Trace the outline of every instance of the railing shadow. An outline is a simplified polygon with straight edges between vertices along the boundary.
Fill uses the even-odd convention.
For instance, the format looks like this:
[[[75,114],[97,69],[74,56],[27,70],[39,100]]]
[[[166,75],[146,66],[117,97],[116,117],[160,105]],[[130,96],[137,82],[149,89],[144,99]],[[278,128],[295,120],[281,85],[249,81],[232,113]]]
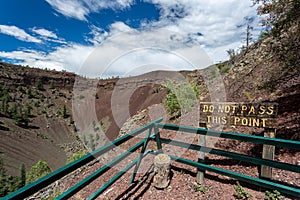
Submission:
[[[115,198],[116,200],[123,199],[130,199],[134,196],[135,196],[134,199],[140,199],[147,190],[151,187],[151,183],[153,179],[153,164],[147,171],[141,179],[142,180],[137,180],[132,183],[129,188],[126,189],[123,193],[119,195]],[[142,190],[140,189],[144,186],[147,186],[142,189]],[[138,191],[140,193],[137,195]]]

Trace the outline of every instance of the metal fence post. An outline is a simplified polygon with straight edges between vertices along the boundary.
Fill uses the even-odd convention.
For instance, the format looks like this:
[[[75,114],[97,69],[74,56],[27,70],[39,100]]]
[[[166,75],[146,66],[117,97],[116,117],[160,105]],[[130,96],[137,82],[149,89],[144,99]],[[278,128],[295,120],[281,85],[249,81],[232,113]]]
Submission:
[[[158,127],[158,126],[155,122],[154,126],[154,130],[155,138],[157,145],[157,149],[159,153],[163,153],[162,146],[160,138],[160,133]]]
[[[205,170],[204,170],[197,168],[197,176],[196,180],[198,184],[204,184],[204,178]],[[198,137],[199,146],[201,146],[205,147],[206,145],[206,136],[201,134],[199,134]],[[205,159],[205,153],[203,151],[199,151],[198,160],[199,163],[204,163]],[[199,126],[200,128],[204,128],[207,129],[207,127],[206,123],[201,123],[200,121]]]
[[[152,127],[151,126],[148,130],[146,138],[145,137],[144,142],[140,155],[136,164],[133,172],[132,175],[130,182],[131,185],[133,183],[137,172],[139,167],[144,154],[148,143],[149,139],[150,136],[152,131]]]

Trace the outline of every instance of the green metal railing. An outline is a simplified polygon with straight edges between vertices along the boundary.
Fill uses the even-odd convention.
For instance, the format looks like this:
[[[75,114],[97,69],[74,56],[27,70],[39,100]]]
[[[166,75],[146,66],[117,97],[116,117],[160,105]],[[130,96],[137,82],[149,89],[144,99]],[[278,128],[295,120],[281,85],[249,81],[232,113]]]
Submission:
[[[237,133],[231,132],[220,132],[212,130],[208,130],[203,128],[199,128],[169,124],[162,124],[160,123],[155,125],[155,127],[169,130],[178,131],[209,136],[216,137],[232,139],[246,142],[250,142],[258,144],[265,144],[292,149],[300,150],[300,141],[288,140],[281,139],[277,138],[268,138],[264,137]],[[295,172],[300,174],[300,166],[290,164],[281,162],[264,159],[235,153],[201,146],[168,139],[164,138],[161,138],[159,131],[156,130],[155,134],[149,137],[157,142],[157,146],[161,152],[163,151],[162,147],[162,143],[166,144],[180,147],[208,153],[222,156],[258,165],[264,165],[289,171]],[[261,187],[273,190],[277,190],[283,193],[296,197],[300,197],[300,189],[295,187],[291,187],[276,183],[271,181],[244,175],[231,171],[209,165],[201,162],[197,162],[178,157],[170,155],[171,159],[188,165],[196,167],[202,170],[206,170],[231,177],[241,181],[247,182]]]
[[[49,185],[69,174],[79,168],[98,158],[100,156],[118,146],[124,143],[137,135],[145,131],[149,130],[148,137],[150,136],[150,132],[155,124],[162,121],[162,118],[159,118],[117,139],[94,151],[79,159],[59,169],[28,185],[0,199],[7,200],[18,200],[23,199],[32,195]],[[58,197],[56,199],[67,199],[86,186],[96,178],[105,172],[111,167],[115,165],[137,149],[146,145],[149,138],[145,138],[140,142],[132,147],[126,152],[91,175]],[[138,158],[138,160],[133,162],[127,166],[124,170],[129,170],[135,164],[139,164],[142,157],[149,153],[151,151],[148,151]],[[96,198],[100,193],[98,191],[89,198],[92,199]],[[119,177],[122,173],[120,172],[117,176]],[[109,186],[103,186],[103,188],[107,188]],[[145,148],[142,149],[144,152]]]
[[[87,177],[60,195],[55,199],[68,199],[91,183],[121,161],[137,150],[141,148],[139,156],[135,159],[122,170],[115,175],[112,179],[107,182],[87,199],[91,200],[96,198],[128,171],[135,166],[130,182],[133,183],[137,172],[143,157],[150,153],[153,154],[163,153],[163,145],[171,145],[226,157],[258,165],[263,165],[290,171],[300,174],[300,166],[250,156],[202,146],[168,139],[161,137],[160,129],[163,129],[203,135],[231,139],[259,144],[264,144],[293,149],[300,150],[300,141],[287,140],[275,138],[267,138],[260,136],[256,136],[231,132],[221,132],[199,128],[160,123],[163,120],[160,118],[143,126],[111,142],[89,154],[63,167],[40,179],[1,199],[22,199],[28,197],[79,168],[98,158],[98,157],[129,140],[139,134],[148,131],[145,138],[138,142],[116,158]],[[192,166],[204,171],[206,170],[223,175],[268,189],[277,190],[283,193],[300,198],[300,189],[276,183],[269,180],[265,180],[241,174],[206,164],[202,162],[198,162],[178,157],[173,155],[169,155],[172,160]],[[157,151],[147,149],[147,145],[150,140],[156,141]]]

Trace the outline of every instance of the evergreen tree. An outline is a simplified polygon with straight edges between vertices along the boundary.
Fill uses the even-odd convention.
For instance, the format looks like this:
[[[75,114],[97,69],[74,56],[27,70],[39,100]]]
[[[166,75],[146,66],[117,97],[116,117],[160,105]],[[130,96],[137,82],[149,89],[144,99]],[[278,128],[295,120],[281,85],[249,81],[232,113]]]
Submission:
[[[5,115],[8,114],[9,106],[8,101],[9,103],[9,97],[7,96],[3,96],[2,99],[2,110]]]
[[[4,163],[2,158],[0,156],[0,197],[3,197],[7,195],[12,192],[17,191],[15,190],[19,189],[21,180],[20,181],[20,177],[16,176],[10,176],[6,175],[6,171],[4,167]]]
[[[55,89],[54,85],[54,81],[52,80],[51,79],[50,85],[50,89]]]
[[[67,118],[68,116],[67,112],[66,105],[63,106],[62,114],[63,118]]]
[[[31,107],[26,107],[24,111],[23,111],[21,107],[20,108],[16,113],[16,114],[13,115],[13,119],[15,120],[16,124],[20,126],[21,125],[28,126],[29,122],[30,108]]]
[[[4,96],[9,95],[9,91],[8,88],[5,87],[2,92],[1,95],[2,96]]]
[[[18,189],[19,189],[20,182],[20,178],[17,176],[7,176],[6,181],[7,186],[8,190],[8,193],[11,193],[17,190]]]
[[[30,112],[30,107],[26,107],[25,111],[23,115],[23,122],[25,126],[28,126],[29,122],[29,117],[31,110]]]
[[[40,80],[42,79],[38,79],[36,83],[36,88],[39,90],[44,90],[42,81]]]
[[[253,27],[248,24],[246,30],[246,48],[247,50],[249,46],[251,41],[252,41],[253,37],[252,39],[252,33],[251,32],[253,29]]]
[[[33,97],[32,94],[31,88],[28,86],[27,87],[27,95],[29,99]]]
[[[2,157],[0,157],[0,197],[6,196],[8,193],[8,187],[6,177],[6,172],[4,168],[4,165]]]
[[[22,164],[20,170],[20,188],[24,186],[25,186],[26,182],[26,173],[25,166],[26,165]]]
[[[4,88],[2,92],[2,98],[1,96],[2,104],[2,110],[5,115],[7,115],[9,111],[9,104],[8,104],[10,100],[10,97],[9,92],[7,88]]]
[[[15,102],[12,106],[11,111],[10,109],[11,117],[14,119],[16,119],[17,115],[17,106]]]
[[[4,166],[3,160],[1,156],[0,158],[0,178],[3,178],[4,177],[6,172]]]

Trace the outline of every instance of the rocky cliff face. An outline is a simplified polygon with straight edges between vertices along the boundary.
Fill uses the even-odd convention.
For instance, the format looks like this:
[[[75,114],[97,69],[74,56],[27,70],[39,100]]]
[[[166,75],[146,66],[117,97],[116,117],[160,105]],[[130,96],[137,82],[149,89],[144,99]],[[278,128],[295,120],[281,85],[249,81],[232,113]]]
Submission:
[[[11,65],[4,63],[0,63],[1,100],[0,123],[0,149],[3,155],[5,165],[9,174],[17,175],[21,164],[24,163],[28,169],[39,160],[43,160],[47,161],[53,170],[65,164],[67,155],[68,156],[82,146],[76,142],[74,129],[71,117],[71,91],[75,75],[70,73],[50,71],[25,67]],[[66,108],[66,115],[62,116],[64,107]]]

